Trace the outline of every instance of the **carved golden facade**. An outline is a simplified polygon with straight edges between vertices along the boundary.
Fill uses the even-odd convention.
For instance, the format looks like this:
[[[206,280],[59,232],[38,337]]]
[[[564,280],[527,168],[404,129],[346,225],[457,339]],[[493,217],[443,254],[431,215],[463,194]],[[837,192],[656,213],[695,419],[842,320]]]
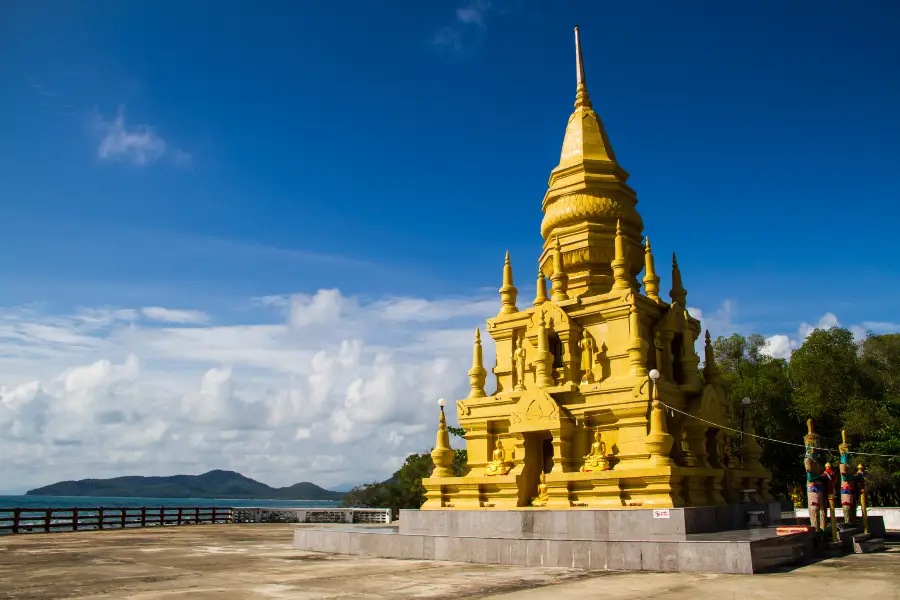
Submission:
[[[673,254],[671,302],[662,300],[649,240],[645,241],[635,191],[625,184],[628,174],[619,166],[601,121],[593,110],[585,82],[579,35],[576,27],[577,88],[575,108],[567,127],[559,164],[552,172],[543,204],[543,250],[539,262],[538,291],[532,306],[520,311],[508,254],[504,265],[499,315],[487,321],[487,332],[496,343],[495,392],[486,395],[480,337],[477,331],[468,397],[457,402],[458,419],[465,430],[469,472],[459,478],[436,475],[423,481],[427,492],[424,509],[507,508],[533,506],[552,508],[600,508],[705,506],[739,501],[741,490],[754,489],[761,500],[768,500],[770,473],[759,464],[761,449],[752,436],[743,436],[742,467],[727,463],[725,431],[707,423],[728,424],[731,409],[722,388],[707,332],[703,379],[694,345],[701,333],[700,322],[689,314],[679,267]],[[663,408],[667,405],[704,420],[694,419]],[[661,374],[655,385],[648,375],[653,369]],[[636,277],[644,270],[643,293]],[[552,282],[549,299],[543,277]]]

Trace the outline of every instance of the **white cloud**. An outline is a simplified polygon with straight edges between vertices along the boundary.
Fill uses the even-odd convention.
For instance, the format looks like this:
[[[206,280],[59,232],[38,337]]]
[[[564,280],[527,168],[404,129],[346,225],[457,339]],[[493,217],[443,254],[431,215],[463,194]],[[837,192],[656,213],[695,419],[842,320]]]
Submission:
[[[97,151],[97,156],[103,160],[125,162],[138,166],[147,166],[155,162],[165,155],[169,156],[177,166],[188,166],[191,161],[191,155],[179,149],[172,147],[148,125],[129,125],[126,121],[124,107],[119,107],[115,119],[107,120],[99,115],[95,116],[94,125],[101,138]]]
[[[0,466],[0,491],[20,491],[65,479],[138,474],[200,473],[213,468],[230,468],[274,485],[288,485],[308,479],[324,485],[384,478],[400,465],[392,458],[431,447],[437,416],[435,398],[465,396],[473,330],[496,311],[496,302],[439,300],[409,298],[364,300],[343,295],[337,290],[321,290],[315,294],[291,296],[286,303],[269,302],[271,320],[215,326],[204,312],[158,307],[81,309],[70,315],[48,315],[34,309],[0,310],[0,354],[12,358],[0,362],[0,430],[4,459]],[[159,321],[176,322],[160,328]]]
[[[145,307],[141,309],[142,314],[149,319],[167,323],[190,324],[203,323],[209,321],[209,316],[202,311],[188,310],[169,309],[161,307]]]
[[[834,313],[826,312],[815,325],[803,321],[798,328],[796,335],[792,337],[786,334],[777,334],[766,337],[766,342],[762,352],[776,358],[780,358],[789,359],[793,351],[802,345],[803,341],[816,329],[828,329],[842,326]]]
[[[462,52],[483,35],[487,27],[486,20],[487,16],[493,9],[493,3],[488,0],[470,0],[469,4],[456,8],[454,23],[440,28],[433,37],[432,42],[435,46],[450,49],[456,52]]]

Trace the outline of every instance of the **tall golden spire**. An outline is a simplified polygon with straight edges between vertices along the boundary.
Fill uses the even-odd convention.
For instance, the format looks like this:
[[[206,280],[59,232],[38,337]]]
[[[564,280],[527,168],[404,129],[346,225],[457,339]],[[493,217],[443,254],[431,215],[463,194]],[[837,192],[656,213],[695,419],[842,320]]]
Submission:
[[[564,266],[568,279],[567,296],[573,298],[610,292],[614,282],[609,257],[613,255],[616,221],[621,219],[625,248],[627,279],[632,282],[643,268],[642,221],[635,208],[637,203],[635,192],[625,183],[629,175],[619,165],[603,124],[594,109],[587,90],[581,31],[575,27],[576,63],[576,99],[566,129],[558,165],[553,169],[542,206],[544,216],[541,226],[541,234],[545,241],[540,263],[543,272],[550,273],[556,238],[565,234],[566,247],[576,250]]]
[[[517,290],[513,284],[513,275],[508,250],[506,254],[503,275],[503,284],[499,291],[501,299],[501,306],[499,315],[512,314],[518,312],[516,304]]]
[[[655,264],[650,242],[649,237],[646,237],[645,246],[645,275],[642,281],[644,285],[645,293],[648,297],[658,303],[660,302],[659,293],[659,285],[660,279],[655,270]]]
[[[586,87],[586,83],[582,53],[580,39],[580,29],[576,24],[575,29],[576,66],[576,79],[577,83],[575,108],[584,108],[591,109],[592,105]]]
[[[683,307],[686,306],[687,291],[684,289],[680,269],[677,262],[676,254],[673,251],[672,260],[672,288],[670,291],[669,295],[673,302],[678,304]]]
[[[469,398],[480,398],[486,396],[484,388],[486,377],[486,371],[483,366],[483,352],[480,334],[480,329],[476,328],[474,345],[473,346],[473,360],[472,367],[468,373],[470,381],[470,389]]]

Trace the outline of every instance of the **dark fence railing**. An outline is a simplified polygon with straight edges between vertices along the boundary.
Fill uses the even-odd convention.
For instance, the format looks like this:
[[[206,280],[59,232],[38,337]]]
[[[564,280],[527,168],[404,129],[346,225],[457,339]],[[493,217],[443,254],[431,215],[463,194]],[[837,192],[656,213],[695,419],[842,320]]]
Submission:
[[[158,526],[175,526],[201,524],[232,523],[233,509],[229,507],[196,507],[82,508],[0,508],[0,535],[25,533],[100,530]]]

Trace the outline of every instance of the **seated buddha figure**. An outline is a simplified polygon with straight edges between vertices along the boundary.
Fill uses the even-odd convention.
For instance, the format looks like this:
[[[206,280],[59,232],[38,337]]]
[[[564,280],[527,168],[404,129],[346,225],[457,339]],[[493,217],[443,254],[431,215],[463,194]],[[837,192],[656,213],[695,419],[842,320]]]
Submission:
[[[488,464],[486,468],[485,474],[489,476],[496,475],[504,475],[508,473],[512,465],[506,461],[502,442],[498,439],[494,450],[492,454],[492,460]]]
[[[594,435],[594,441],[591,447],[590,453],[584,457],[585,462],[581,469],[582,472],[601,471],[610,469],[609,463],[607,459],[606,444],[602,441],[600,429],[596,428]]]
[[[532,499],[531,505],[536,507],[545,506],[549,499],[548,490],[548,486],[546,483],[546,477],[544,472],[542,470],[540,477],[540,483],[538,486],[538,496]]]

